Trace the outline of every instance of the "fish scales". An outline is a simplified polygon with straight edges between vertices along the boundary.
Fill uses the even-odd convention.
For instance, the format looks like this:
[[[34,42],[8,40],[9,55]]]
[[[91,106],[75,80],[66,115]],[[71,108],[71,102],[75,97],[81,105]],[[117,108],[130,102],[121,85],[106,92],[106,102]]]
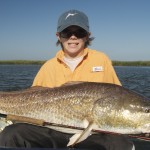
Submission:
[[[128,90],[123,87],[117,85],[106,83],[84,82],[82,83],[70,84],[59,87],[53,88],[33,88],[21,91],[11,92],[0,92],[0,113],[7,114],[11,114],[39,119],[43,119],[47,122],[77,127],[85,127],[83,120],[85,119],[98,125],[98,129],[102,130],[115,132],[122,133],[150,133],[150,101],[149,99],[138,94]]]
[[[59,123],[64,123],[68,125],[72,125],[76,126],[75,121],[71,121],[74,119],[72,118],[77,118],[78,123],[85,115],[86,115],[90,112],[89,109],[94,105],[92,105],[94,96],[90,91],[82,94],[83,88],[78,88],[80,87],[76,85],[71,87],[74,87],[71,89],[70,86],[65,86],[66,87],[60,88],[49,89],[45,88],[40,90],[38,89],[31,91],[24,91],[5,93],[1,94],[1,98],[2,100],[0,106],[2,108],[0,112],[2,113],[19,115],[22,116],[32,117],[38,119],[45,119],[45,121]],[[80,109],[82,104],[82,110]],[[84,96],[85,94],[89,96]],[[67,95],[64,93],[68,93]]]

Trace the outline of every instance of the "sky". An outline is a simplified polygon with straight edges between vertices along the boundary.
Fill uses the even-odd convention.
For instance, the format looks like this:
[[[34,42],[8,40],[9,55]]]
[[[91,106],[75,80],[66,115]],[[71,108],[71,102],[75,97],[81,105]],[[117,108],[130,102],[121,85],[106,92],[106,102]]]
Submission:
[[[46,60],[50,59],[55,56],[60,47],[56,46],[57,37],[56,36],[57,22],[59,17],[62,13],[71,9],[76,9],[83,12],[87,15],[89,19],[91,36],[95,38],[92,42],[92,44],[89,48],[104,52],[111,60],[126,61],[150,61],[150,0],[73,0],[75,1],[69,0],[0,0],[0,60]]]

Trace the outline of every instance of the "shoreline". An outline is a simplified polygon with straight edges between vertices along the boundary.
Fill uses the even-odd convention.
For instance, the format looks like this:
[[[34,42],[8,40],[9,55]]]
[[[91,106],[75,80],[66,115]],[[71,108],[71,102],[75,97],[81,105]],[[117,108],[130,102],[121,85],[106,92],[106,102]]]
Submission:
[[[43,65],[46,61],[47,60],[0,60],[0,65]],[[150,66],[150,61],[117,61],[113,60],[115,61],[112,60],[113,67],[114,66]]]

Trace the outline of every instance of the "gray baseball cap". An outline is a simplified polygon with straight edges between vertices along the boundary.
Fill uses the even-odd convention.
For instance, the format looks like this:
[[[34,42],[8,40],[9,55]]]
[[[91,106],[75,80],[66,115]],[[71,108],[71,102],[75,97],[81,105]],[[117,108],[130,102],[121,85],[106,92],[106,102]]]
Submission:
[[[89,32],[89,23],[88,18],[83,12],[76,10],[70,10],[66,12],[61,15],[58,20],[57,28],[57,32],[61,32],[62,31],[66,28],[70,26],[74,25],[78,26],[82,28],[88,32]]]

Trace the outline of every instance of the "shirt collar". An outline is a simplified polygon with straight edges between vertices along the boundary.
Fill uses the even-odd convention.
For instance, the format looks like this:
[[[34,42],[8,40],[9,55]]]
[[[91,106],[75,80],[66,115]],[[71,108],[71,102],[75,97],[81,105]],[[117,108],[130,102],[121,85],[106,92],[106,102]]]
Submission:
[[[59,50],[56,54],[56,58],[59,60],[63,61],[64,55],[64,51],[63,50]],[[89,51],[89,49],[87,48],[84,49],[83,57],[87,56],[87,55]]]

